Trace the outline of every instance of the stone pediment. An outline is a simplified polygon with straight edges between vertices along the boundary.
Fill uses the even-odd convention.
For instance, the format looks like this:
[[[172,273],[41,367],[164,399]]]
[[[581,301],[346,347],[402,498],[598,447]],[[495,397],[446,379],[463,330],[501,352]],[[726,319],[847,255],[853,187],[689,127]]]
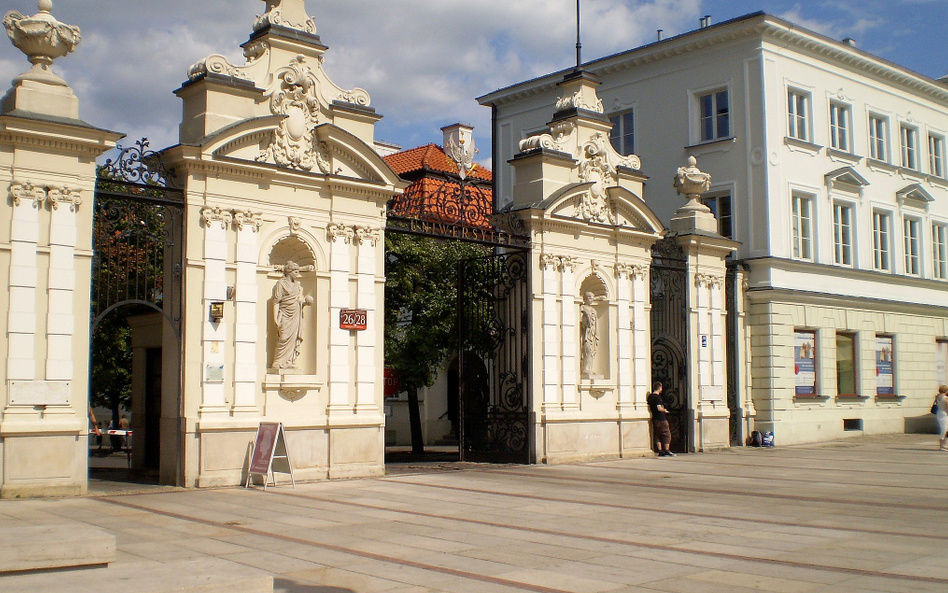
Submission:
[[[314,166],[310,169],[297,171],[321,175],[341,176],[390,185],[405,185],[389,166],[370,146],[354,135],[333,124],[321,124],[312,129]],[[265,162],[259,158],[284,120],[282,116],[272,115],[247,120],[223,129],[202,141],[202,153],[215,158],[226,158],[256,163]]]
[[[572,225],[612,227],[619,229],[650,234],[659,234],[663,232],[664,226],[642,199],[626,188],[621,186],[606,187],[600,196],[591,191],[596,184],[591,182],[568,185],[555,193],[551,197],[536,205],[535,209],[542,211],[542,218]]]
[[[869,182],[853,168],[846,166],[830,172],[825,175],[825,182],[830,189],[842,187],[844,188],[848,187],[860,191],[865,187],[869,185]]]
[[[895,193],[899,203],[910,202],[914,202],[918,207],[923,207],[928,204],[935,201],[931,195],[924,187],[919,184],[912,184]]]

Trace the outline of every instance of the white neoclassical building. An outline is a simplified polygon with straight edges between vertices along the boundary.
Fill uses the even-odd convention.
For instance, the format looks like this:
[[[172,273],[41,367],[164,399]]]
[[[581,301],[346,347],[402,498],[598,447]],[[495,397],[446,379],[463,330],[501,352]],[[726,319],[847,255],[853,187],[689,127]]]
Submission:
[[[665,173],[693,154],[714,179],[703,199],[717,215],[720,233],[741,243],[729,265],[746,273],[744,296],[730,302],[729,338],[731,417],[753,417],[756,429],[775,431],[778,444],[834,439],[846,435],[928,429],[928,407],[938,385],[947,383],[948,343],[948,86],[860,50],[852,40],[834,40],[765,13],[754,13],[586,63],[582,67],[599,77],[598,94],[612,123],[612,143],[620,152],[640,155],[649,181],[646,202],[666,222],[677,208]],[[516,202],[522,167],[507,167],[522,140],[545,131],[563,71],[500,89],[478,99],[494,109],[496,197],[501,204]]]

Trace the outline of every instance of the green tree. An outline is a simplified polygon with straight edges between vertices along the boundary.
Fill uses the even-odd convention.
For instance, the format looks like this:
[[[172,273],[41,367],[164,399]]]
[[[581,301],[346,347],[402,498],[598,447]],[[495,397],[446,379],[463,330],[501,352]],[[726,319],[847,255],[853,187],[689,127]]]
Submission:
[[[386,367],[393,369],[399,377],[403,389],[408,392],[413,453],[423,453],[423,442],[418,405],[418,390],[433,384],[441,367],[447,358],[458,351],[458,318],[457,269],[459,260],[490,255],[491,249],[482,245],[461,241],[443,240],[398,233],[386,233],[385,338],[385,355]]]

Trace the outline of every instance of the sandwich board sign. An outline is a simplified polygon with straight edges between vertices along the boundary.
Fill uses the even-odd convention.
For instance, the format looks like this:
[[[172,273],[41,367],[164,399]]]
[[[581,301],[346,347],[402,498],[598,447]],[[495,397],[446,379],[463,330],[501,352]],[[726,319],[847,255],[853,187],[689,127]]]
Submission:
[[[245,487],[250,487],[254,475],[263,475],[264,491],[270,482],[275,483],[275,473],[289,473],[294,489],[296,480],[293,476],[292,467],[286,446],[285,433],[282,423],[270,422],[263,422],[259,424],[251,455],[249,471]]]

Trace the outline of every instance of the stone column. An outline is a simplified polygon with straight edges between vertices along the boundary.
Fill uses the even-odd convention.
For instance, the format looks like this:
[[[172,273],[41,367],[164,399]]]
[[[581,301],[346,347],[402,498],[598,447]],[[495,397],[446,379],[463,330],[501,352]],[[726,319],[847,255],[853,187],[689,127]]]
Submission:
[[[256,322],[257,318],[257,290],[258,232],[263,223],[262,214],[249,211],[235,211],[233,215],[237,233],[236,258],[236,276],[234,300],[235,304],[234,339],[235,354],[234,369],[234,392],[233,411],[235,415],[242,414],[259,415],[260,411],[256,403],[257,386],[261,371],[266,363],[257,360],[258,327]]]
[[[375,400],[376,388],[376,379],[378,375],[376,346],[382,321],[380,313],[376,311],[376,290],[377,250],[382,234],[381,229],[355,228],[355,234],[358,244],[357,279],[357,308],[366,310],[366,330],[356,331],[356,355],[357,365],[356,388],[356,411],[377,411],[378,407]]]
[[[338,224],[332,223],[326,228],[330,245],[330,293],[329,380],[329,411],[351,411],[350,381],[351,377],[350,350],[350,336],[348,331],[339,328],[340,311],[350,306],[349,276],[350,270],[350,247],[354,234],[353,228]]]
[[[617,376],[617,407],[622,408],[631,404],[634,399],[634,357],[632,335],[632,293],[631,278],[632,266],[621,263],[615,265],[617,316],[617,357],[618,361]]]
[[[578,356],[577,333],[576,291],[574,277],[574,272],[579,262],[574,258],[564,256],[561,260],[562,269],[560,295],[561,305],[561,329],[560,342],[562,346],[562,404],[564,408],[577,408],[579,404],[577,399],[578,371],[577,360]]]
[[[35,340],[37,325],[37,284],[38,278],[37,245],[39,238],[39,212],[46,198],[46,190],[31,183],[14,181],[10,189],[13,200],[13,210],[11,230],[10,256],[7,377],[9,382],[32,381],[36,379]],[[16,385],[12,385],[9,394],[14,394]]]
[[[699,201],[700,195],[710,188],[711,176],[697,169],[696,160],[692,155],[685,167],[679,167],[675,180],[677,192],[687,197],[688,202],[676,212],[671,221],[671,229],[678,243],[686,254],[688,263],[688,276],[693,282],[694,289],[689,296],[689,389],[693,419],[690,433],[693,439],[689,446],[699,451],[730,446],[729,429],[729,411],[726,398],[725,353],[724,330],[726,313],[723,307],[723,283],[726,272],[725,258],[737,247],[737,243],[719,235],[717,231],[717,222],[710,210]]]
[[[645,400],[651,389],[651,350],[649,269],[646,265],[633,266],[631,274],[632,286],[632,305],[633,309],[632,320],[633,327],[632,336],[634,367],[634,398],[637,407],[645,406]]]
[[[231,211],[225,211],[218,207],[207,207],[202,210],[202,217],[205,225],[204,246],[204,256],[205,264],[202,309],[197,313],[203,316],[203,375],[202,379],[203,393],[200,414],[203,417],[210,415],[224,415],[228,413],[225,396],[225,375],[227,371],[225,353],[227,341],[227,323],[213,321],[209,314],[211,303],[226,301],[226,291],[227,227],[232,223],[233,217]]]
[[[77,320],[73,314],[74,293],[76,288],[75,259],[77,240],[77,213],[82,200],[80,190],[63,187],[49,189],[48,197],[51,210],[48,290],[46,380],[68,382],[74,378],[73,345]]]
[[[560,289],[559,280],[561,258],[548,254],[544,254],[539,257],[542,272],[542,300],[543,304],[542,325],[543,355],[543,409],[556,407],[560,402],[561,365],[563,364],[560,346],[559,317],[557,309],[558,303],[558,294]]]

